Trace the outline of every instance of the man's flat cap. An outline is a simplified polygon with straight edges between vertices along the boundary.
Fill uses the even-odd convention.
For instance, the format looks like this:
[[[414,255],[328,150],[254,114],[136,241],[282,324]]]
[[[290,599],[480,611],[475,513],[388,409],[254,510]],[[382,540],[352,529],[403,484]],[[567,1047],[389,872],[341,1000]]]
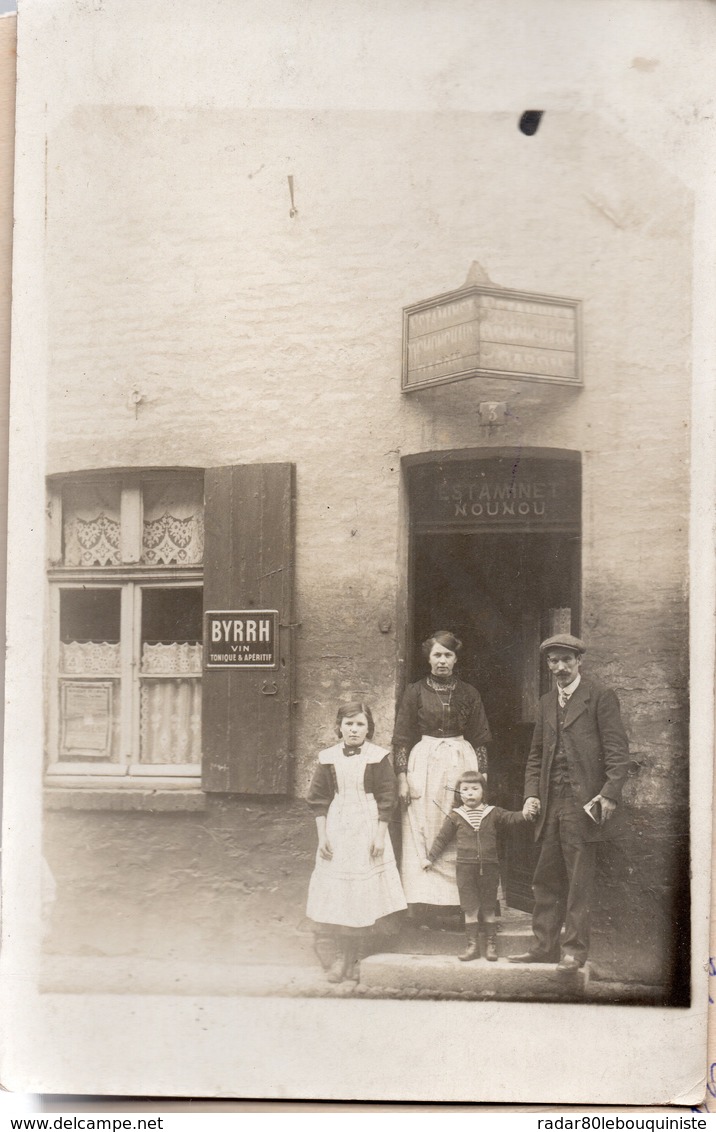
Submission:
[[[558,634],[543,641],[540,646],[540,652],[543,653],[552,648],[559,648],[571,650],[580,655],[586,652],[586,645],[582,640],[569,634]]]

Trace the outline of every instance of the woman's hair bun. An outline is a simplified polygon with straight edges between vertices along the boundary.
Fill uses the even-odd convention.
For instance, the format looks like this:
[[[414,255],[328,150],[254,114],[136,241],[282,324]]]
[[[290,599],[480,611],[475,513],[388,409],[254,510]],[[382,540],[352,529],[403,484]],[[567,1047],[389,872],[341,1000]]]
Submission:
[[[447,649],[457,654],[462,649],[462,641],[449,631],[444,630],[440,630],[435,632],[422,643],[422,651],[427,658],[436,643]]]

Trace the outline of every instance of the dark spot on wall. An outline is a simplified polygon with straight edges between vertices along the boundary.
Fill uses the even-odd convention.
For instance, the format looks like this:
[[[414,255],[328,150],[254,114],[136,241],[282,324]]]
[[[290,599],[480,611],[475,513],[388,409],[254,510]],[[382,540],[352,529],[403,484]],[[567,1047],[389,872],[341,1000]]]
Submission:
[[[524,135],[528,136],[532,136],[537,132],[544,112],[540,110],[527,110],[522,115],[519,121],[519,128]]]

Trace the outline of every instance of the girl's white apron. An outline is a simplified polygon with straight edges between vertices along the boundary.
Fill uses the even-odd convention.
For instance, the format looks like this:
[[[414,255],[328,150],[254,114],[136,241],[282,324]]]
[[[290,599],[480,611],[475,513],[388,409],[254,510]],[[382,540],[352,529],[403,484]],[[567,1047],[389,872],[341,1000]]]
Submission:
[[[341,744],[321,753],[319,761],[332,764],[335,769],[338,789],[327,813],[326,833],[333,855],[331,860],[325,860],[317,853],[315,866],[309,887],[307,915],[316,922],[357,928],[371,926],[380,918],[407,907],[396,865],[390,837],[386,834],[382,858],[371,858],[370,848],[378,826],[378,809],[374,796],[366,793],[364,787],[365,768],[368,762],[379,762],[388,754],[381,748],[366,742],[358,755],[344,756]]]

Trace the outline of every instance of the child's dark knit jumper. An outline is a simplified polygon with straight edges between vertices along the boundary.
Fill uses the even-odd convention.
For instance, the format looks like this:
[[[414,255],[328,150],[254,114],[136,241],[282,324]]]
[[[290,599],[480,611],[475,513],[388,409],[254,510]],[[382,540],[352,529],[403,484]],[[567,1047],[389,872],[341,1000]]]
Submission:
[[[454,809],[445,820],[428,853],[429,861],[434,862],[455,838],[457,842],[457,861],[461,863],[497,864],[497,829],[501,826],[511,826],[523,824],[526,820],[521,812],[513,812],[489,805],[482,805],[471,810],[464,806]]]

